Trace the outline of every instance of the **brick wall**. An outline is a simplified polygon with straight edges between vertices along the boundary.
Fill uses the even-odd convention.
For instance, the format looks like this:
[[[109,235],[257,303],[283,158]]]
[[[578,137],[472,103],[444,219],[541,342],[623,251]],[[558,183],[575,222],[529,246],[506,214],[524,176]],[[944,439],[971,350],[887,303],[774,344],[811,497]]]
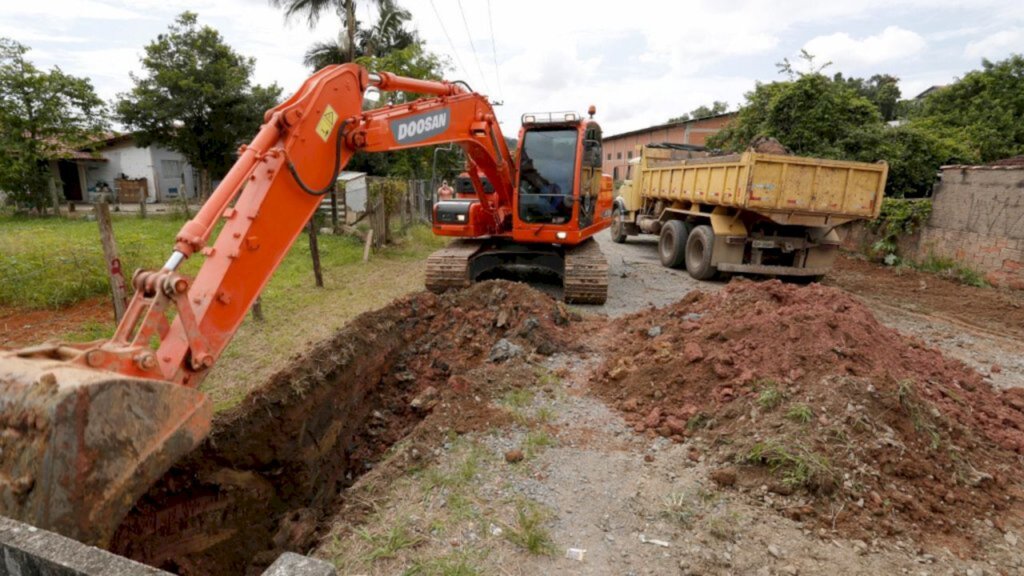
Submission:
[[[923,261],[932,256],[954,260],[966,267],[981,273],[989,283],[997,286],[1024,289],[1024,166],[1006,167],[951,166],[943,168],[942,179],[934,191],[932,213],[928,223],[912,235],[899,239],[898,252],[901,257],[914,261]],[[862,221],[843,226],[844,248],[865,252],[877,238]]]
[[[985,274],[986,280],[994,285],[1024,289],[1024,167],[973,167],[954,166],[943,168],[942,179],[934,194],[932,215],[926,227],[922,228],[917,253],[917,258],[925,258],[929,255],[954,259],[968,267]]]

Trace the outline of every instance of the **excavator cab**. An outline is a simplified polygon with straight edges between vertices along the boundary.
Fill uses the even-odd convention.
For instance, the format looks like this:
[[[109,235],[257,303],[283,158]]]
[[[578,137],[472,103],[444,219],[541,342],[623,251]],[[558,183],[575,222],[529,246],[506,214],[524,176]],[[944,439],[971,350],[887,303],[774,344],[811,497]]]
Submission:
[[[600,126],[592,119],[584,119],[572,112],[523,115],[517,156],[519,180],[516,184],[514,239],[527,240],[538,236],[549,237],[556,243],[574,245],[585,241],[597,230],[607,226],[611,205],[611,181],[602,174]]]

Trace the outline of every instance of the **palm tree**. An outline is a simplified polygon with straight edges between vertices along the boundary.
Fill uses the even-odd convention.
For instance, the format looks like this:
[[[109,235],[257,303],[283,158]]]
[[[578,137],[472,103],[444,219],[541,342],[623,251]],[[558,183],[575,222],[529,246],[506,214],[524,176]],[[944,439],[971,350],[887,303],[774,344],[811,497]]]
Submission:
[[[334,11],[339,17],[346,32],[345,36],[340,35],[337,43],[339,50],[347,49],[347,61],[354,61],[356,57],[357,22],[356,17],[356,0],[269,0],[271,5],[278,8],[284,8],[286,19],[304,15],[310,28],[314,27],[324,12]],[[307,64],[309,60],[309,52],[307,52],[306,60]]]
[[[361,31],[361,48],[366,55],[371,56],[405,48],[419,40],[416,33],[405,28],[405,24],[411,20],[411,12],[399,6],[395,0],[377,0],[378,8],[378,16],[376,24],[370,28]]]

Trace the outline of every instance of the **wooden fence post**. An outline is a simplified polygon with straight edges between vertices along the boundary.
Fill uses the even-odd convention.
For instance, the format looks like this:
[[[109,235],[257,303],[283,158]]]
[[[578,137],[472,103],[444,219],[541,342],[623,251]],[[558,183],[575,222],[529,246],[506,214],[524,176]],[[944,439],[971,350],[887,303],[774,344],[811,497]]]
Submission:
[[[262,307],[261,295],[256,298],[251,308],[252,315],[254,320],[258,322],[264,322],[264,317]]]
[[[145,219],[147,216],[146,193],[144,189],[140,198],[140,218]]]
[[[96,204],[95,210],[100,233],[100,237],[109,275],[116,322],[120,322],[125,312],[127,299],[126,283],[118,253],[108,206],[105,200]]]
[[[323,282],[317,236],[316,216],[315,212],[309,223],[309,242],[311,253],[316,286],[321,288],[324,286]]]
[[[330,192],[332,229],[334,234],[339,234],[338,212],[337,189],[339,185],[337,182]]]

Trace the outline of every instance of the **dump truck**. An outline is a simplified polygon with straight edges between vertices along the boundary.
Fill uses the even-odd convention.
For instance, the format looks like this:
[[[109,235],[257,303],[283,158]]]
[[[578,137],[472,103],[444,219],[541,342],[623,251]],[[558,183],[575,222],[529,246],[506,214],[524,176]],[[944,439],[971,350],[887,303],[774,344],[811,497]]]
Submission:
[[[613,241],[623,243],[630,235],[657,234],[660,261],[665,267],[685,267],[693,279],[708,280],[722,273],[765,275],[818,280],[828,272],[836,257],[841,240],[836,227],[858,219],[873,219],[879,215],[888,171],[888,164],[829,160],[782,154],[766,154],[750,149],[740,154],[700,157],[691,150],[667,146],[639,146],[626,180],[620,188],[613,204],[611,233]]]

